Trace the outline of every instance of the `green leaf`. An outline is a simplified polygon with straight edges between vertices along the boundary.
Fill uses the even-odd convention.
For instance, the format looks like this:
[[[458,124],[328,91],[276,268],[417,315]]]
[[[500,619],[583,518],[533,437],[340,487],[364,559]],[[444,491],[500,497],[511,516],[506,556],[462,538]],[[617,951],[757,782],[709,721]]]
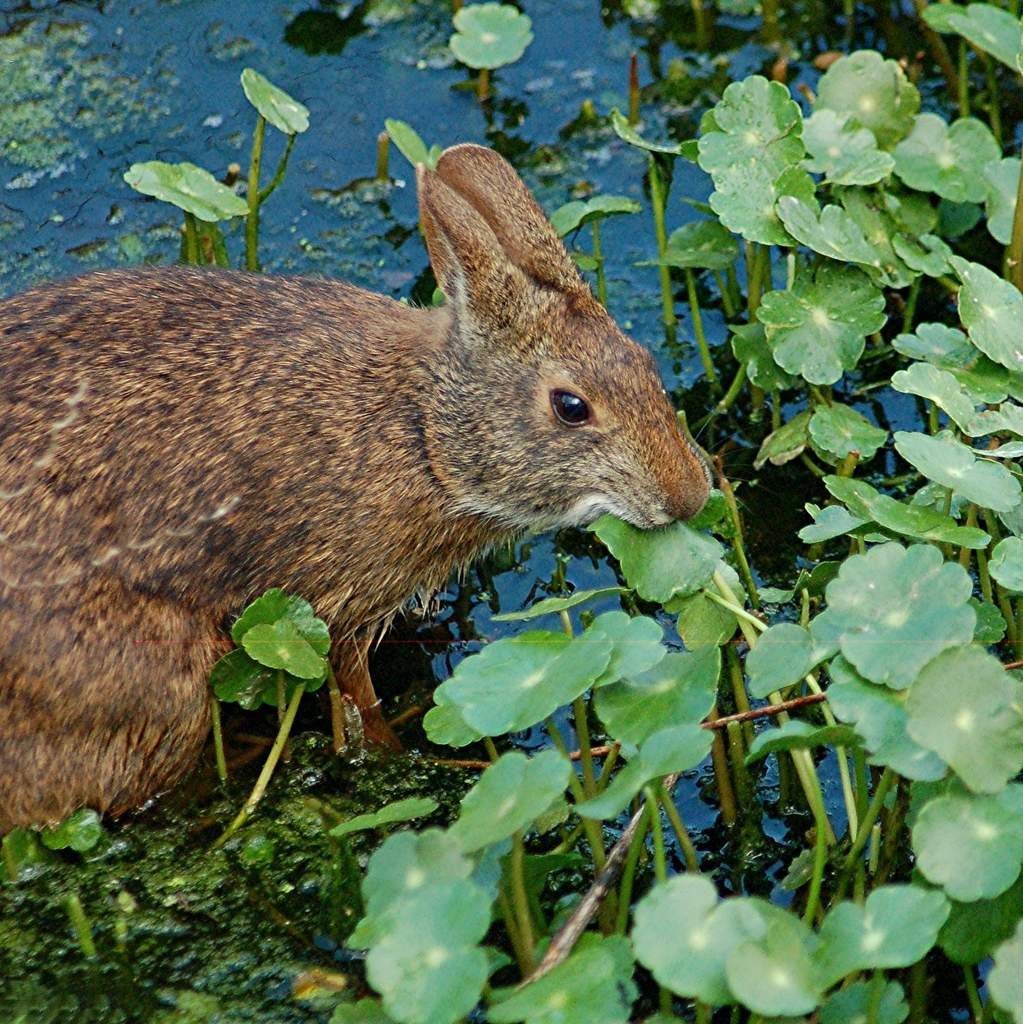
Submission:
[[[970,448],[948,435],[934,436],[913,432],[897,431],[894,436],[896,450],[925,476],[961,495],[968,500],[995,511],[1008,511],[1019,504],[1021,499],[1020,484],[1002,464],[986,460],[978,460]]]
[[[832,495],[844,502],[854,516],[871,521],[891,532],[915,539],[952,544],[973,549],[984,549],[990,540],[989,534],[976,528],[958,526],[952,518],[925,506],[907,505],[879,492],[862,480],[829,476],[824,479],[825,485]]]
[[[511,992],[507,997],[493,1003],[487,1011],[487,1019],[495,1024],[508,1024],[521,1021],[533,1024],[626,1024],[630,1019],[630,1011],[638,993],[632,978],[632,956],[627,939],[620,936],[603,937],[587,934],[570,957],[538,980]]]
[[[798,275],[793,289],[767,292],[757,311],[757,317],[765,325],[768,342],[779,365],[790,373],[797,374],[812,384],[832,384],[838,381],[844,372],[855,367],[863,351],[866,336],[881,329],[886,321],[884,296],[861,271],[851,267],[827,263],[820,266],[812,277],[806,273]]]
[[[598,616],[584,632],[582,640],[608,639],[613,644],[610,662],[606,670],[594,683],[594,687],[602,687],[624,678],[632,678],[645,672],[659,663],[668,651],[663,644],[663,629],[657,621],[647,616],[632,617],[622,611],[611,611]]]
[[[827,590],[828,608],[811,623],[811,634],[821,647],[827,645],[818,638],[835,634],[843,656],[867,679],[899,690],[910,686],[923,667],[945,649],[972,641],[976,616],[968,602],[973,590],[969,574],[956,563],[944,563],[939,549],[929,545],[913,545],[908,548],[889,542],[847,559]]]
[[[754,460],[754,469],[760,469],[767,461],[774,465],[782,465],[798,457],[805,449],[809,441],[809,421],[812,414],[811,410],[805,410],[795,416],[765,438]]]
[[[277,672],[255,661],[243,649],[235,649],[214,663],[209,679],[218,700],[237,703],[247,710],[253,710],[264,704],[277,705],[276,683]]]
[[[996,897],[1007,890],[1017,879],[1023,854],[1023,786],[1012,784],[1000,793],[994,795],[946,794],[930,799],[920,811],[912,828],[912,843],[919,871],[931,882],[942,887],[951,898],[965,902]]]
[[[875,426],[861,414],[848,406],[835,403],[829,406],[817,407],[809,422],[809,435],[816,449],[839,461],[856,452],[862,462],[870,459],[887,441],[887,431]]]
[[[242,645],[245,651],[252,659],[269,668],[280,669],[299,679],[320,682],[326,677],[328,667],[327,663],[300,633],[290,619],[281,619],[271,624],[257,624],[247,630],[242,639]]]
[[[669,266],[681,268],[702,268],[714,270],[723,270],[733,265],[739,254],[738,242],[733,235],[716,220],[701,220],[690,222],[675,230],[668,239],[663,261]]]
[[[866,129],[851,126],[849,115],[843,116],[830,109],[819,107],[803,124],[803,140],[810,157],[803,165],[810,172],[823,174],[826,183],[841,186],[875,184],[888,176],[894,168],[894,161],[891,155],[879,150],[873,133]]]
[[[247,202],[216,179],[207,171],[191,163],[168,164],[157,160],[132,165],[124,175],[125,182],[141,193],[169,203],[205,221],[214,222],[248,214]]]
[[[758,320],[748,324],[738,325],[728,325],[732,334],[731,345],[736,359],[746,365],[748,379],[751,383],[768,391],[777,389],[784,390],[794,386],[796,378],[782,370],[777,364],[767,343],[764,327]]]
[[[988,567],[992,576],[1000,586],[1014,593],[1023,593],[1023,540],[1018,537],[1009,537],[1000,541],[993,550]]]
[[[738,620],[734,613],[718,604],[701,592],[690,597],[683,599],[677,608],[677,630],[689,651],[708,646],[721,646],[728,642],[738,627]]]
[[[981,900],[965,903],[953,902],[950,916],[939,936],[939,944],[947,956],[955,963],[964,965],[975,964],[990,956],[996,946],[1011,936],[1015,926],[1023,917],[1023,875],[1007,890],[992,900]]]
[[[758,734],[751,745],[745,763],[750,765],[774,753],[785,751],[811,749],[818,746],[836,746],[855,747],[860,745],[859,737],[851,727],[843,725],[815,726],[802,720],[792,719],[777,727],[768,727]]]
[[[572,640],[562,632],[530,631],[514,637],[502,638],[460,662],[452,677],[437,689],[435,696],[438,702],[455,706],[468,726],[484,735],[496,736],[528,728],[544,719],[560,706],[570,703],[603,674],[610,662],[613,646],[610,640],[576,638]]]
[[[1000,610],[994,605],[989,602],[973,598],[971,604],[977,614],[977,623],[974,633],[974,641],[983,645],[993,645],[1001,642],[1005,635],[1007,630],[1006,622]]]
[[[827,692],[830,707],[839,721],[853,724],[870,754],[869,762],[876,765],[889,766],[907,779],[933,781],[944,778],[947,766],[936,753],[919,745],[908,733],[907,691],[896,691],[865,681],[841,655],[830,664],[829,673],[832,680]]]
[[[1017,1022],[1023,1020],[1023,921],[1017,927],[1014,936],[995,950],[993,966],[987,980],[991,998],[1001,1007],[1011,1013]]]
[[[245,68],[241,74],[241,84],[246,97],[266,121],[284,134],[293,135],[305,132],[309,126],[308,109],[285,92],[271,83],[263,76],[251,68]]]
[[[281,619],[287,619],[318,655],[326,655],[330,646],[329,630],[325,622],[316,616],[311,604],[301,597],[290,595],[278,588],[272,588],[248,605],[232,626],[231,635],[235,643],[240,645],[247,631],[257,624],[271,625]]]
[[[811,544],[820,543],[854,531],[867,524],[870,520],[853,516],[842,505],[831,505],[823,508],[808,502],[804,507],[813,520],[813,524],[799,530],[797,535],[804,543]]]
[[[858,223],[839,205],[826,205],[818,213],[811,205],[792,196],[781,196],[777,204],[778,215],[789,232],[797,241],[818,253],[836,261],[861,264],[883,273],[882,254],[869,243]]]
[[[385,128],[389,137],[399,151],[409,162],[414,167],[421,164],[431,168],[436,166],[436,160],[432,155],[425,143],[414,129],[405,122],[394,119],[385,119]]]
[[[906,287],[918,276],[896,254],[892,240],[901,232],[906,230],[900,218],[910,206],[906,201],[906,197],[896,200],[893,196],[876,193],[866,189],[842,189],[837,197],[841,205],[860,229],[881,260],[882,268],[880,272],[871,266],[865,268],[873,281],[885,287],[898,288]],[[915,222],[919,219],[914,214],[910,219]]]
[[[892,240],[892,245],[896,254],[912,271],[936,278],[944,276],[950,272],[950,259],[953,250],[938,236],[927,233],[916,238],[899,233]]]
[[[550,222],[559,235],[563,237],[589,223],[605,219],[609,216],[639,213],[642,208],[641,204],[634,200],[623,196],[599,195],[585,200],[576,200],[565,204],[553,212],[550,217]]]
[[[85,853],[93,849],[103,836],[103,829],[99,814],[91,808],[81,808],[73,813],[57,826],[43,830],[40,837],[43,845],[52,850],[71,849],[79,853]]]
[[[330,835],[336,839],[356,832],[379,828],[385,825],[404,822],[432,814],[438,807],[437,802],[430,798],[413,797],[394,802],[374,812],[358,815],[343,822],[330,830]]]
[[[663,727],[700,723],[713,707],[720,668],[720,653],[717,647],[707,646],[694,651],[667,654],[656,666],[644,673],[600,689],[595,693],[594,706],[608,733],[619,742],[639,745]]]
[[[572,770],[571,763],[555,750],[546,750],[529,759],[519,751],[505,753],[487,769],[462,800],[460,816],[449,831],[467,852],[475,851],[504,839],[525,828],[542,815],[556,802],[561,802]]]
[[[999,661],[979,648],[971,646],[945,651],[925,666],[910,690],[907,703],[909,735],[921,745],[936,752],[974,792],[991,793],[1000,791],[1023,767],[1023,687],[1003,669]]]
[[[722,547],[717,541],[680,522],[654,530],[641,530],[607,514],[590,527],[619,562],[627,582],[645,599],[664,604],[676,595],[687,596],[702,588],[710,579],[722,554]]]
[[[873,983],[861,980],[846,986],[830,995],[820,1010],[820,1024],[862,1024],[870,1019],[871,1008],[875,1003]],[[895,981],[885,983],[880,999],[876,1001],[874,1024],[901,1024],[909,1014],[909,1008],[905,1001],[901,986]]]
[[[925,8],[922,13],[924,20],[936,30],[945,33],[953,32],[963,37],[980,50],[991,55],[1017,73],[1020,69],[1017,62],[1021,47],[1021,27],[1019,18],[1007,11],[986,3],[972,3],[965,7],[940,4]]]
[[[959,292],[958,304],[960,316],[974,344],[994,361],[1016,372],[1023,370],[1023,342],[1020,337],[1019,325],[1023,316],[1023,295],[1011,284],[981,265],[953,256],[952,263],[963,285]]]
[[[615,774],[606,789],[597,796],[576,805],[575,812],[586,818],[611,819],[617,816],[648,782],[672,773],[685,771],[695,767],[709,754],[712,742],[711,732],[697,725],[689,723],[662,729],[650,735],[641,743],[638,753],[621,769]]]
[[[814,650],[809,632],[801,626],[784,622],[773,625],[762,634],[750,651],[746,659],[749,692],[752,697],[761,698],[799,682],[812,671],[821,658]]]
[[[330,1019],[330,1024],[395,1024],[394,1019],[386,1013],[380,1003],[374,1000],[364,998],[355,1003],[348,1003],[336,1006]]]
[[[745,941],[760,939],[766,933],[766,924],[758,908],[759,901],[739,897],[719,903],[714,883],[703,875],[681,874],[657,885],[635,906],[632,940],[637,959],[650,970],[659,984],[684,997],[697,999],[709,1005],[725,1005],[735,1000],[727,981],[725,965],[730,952]]]
[[[449,40],[451,50],[457,60],[473,69],[495,69],[518,61],[533,39],[531,19],[511,5],[494,3],[464,5],[454,16],[453,23],[456,31]]]
[[[480,739],[482,734],[468,725],[462,717],[458,707],[451,703],[450,698],[438,688],[433,695],[437,705],[430,709],[424,718],[424,727],[429,741],[443,746],[464,747]]]
[[[960,429],[967,433],[973,429],[977,418],[974,402],[951,372],[925,363],[913,363],[905,370],[900,370],[893,374],[891,384],[896,391],[917,395],[928,399],[940,407]]]
[[[615,132],[622,140],[635,147],[651,153],[658,153],[673,156],[678,156],[682,154],[682,146],[685,144],[652,142],[642,137],[639,133],[617,109],[612,109],[610,114],[612,127]]]
[[[1010,241],[1017,196],[1021,162],[1018,157],[1009,157],[988,165],[984,172],[987,187],[986,206],[987,226],[990,233],[996,240],[1006,246]]]
[[[869,129],[875,137],[880,148],[888,150],[908,134],[921,103],[917,89],[907,79],[902,69],[895,60],[887,60],[875,51],[861,50],[835,61],[818,83],[815,110],[827,109],[849,118],[848,124]]]
[[[901,333],[891,342],[896,351],[911,358],[924,360],[936,366],[947,369],[966,367],[976,360],[978,352],[970,343],[965,333],[958,329],[939,323],[920,323],[912,334]]]
[[[801,138],[802,116],[799,108],[783,85],[758,76],[752,76],[741,82],[734,82],[725,89],[721,100],[713,109],[710,122],[714,129],[703,134],[699,141],[699,165],[712,176],[715,188],[709,203],[726,227],[757,243],[790,245],[791,241],[775,211],[776,202],[781,195],[794,195],[812,203],[813,181],[798,166],[806,153]]]
[[[910,134],[894,149],[895,173],[909,187],[925,192],[932,192],[953,202],[983,202],[987,193],[984,170],[1001,158],[1000,149],[989,128],[980,121],[970,117],[961,118],[949,125],[937,114],[923,113],[917,117]]]
[[[627,588],[617,586],[577,591],[567,597],[552,597],[541,600],[527,609],[521,611],[504,613],[493,616],[493,621],[526,621],[567,610],[587,602],[627,592]]]
[[[841,979],[857,971],[907,968],[924,957],[936,942],[940,929],[950,914],[950,903],[943,893],[912,885],[884,885],[872,891],[863,906],[850,902],[839,903],[830,909],[820,929],[822,947],[818,954],[818,963],[824,987],[830,987]]]

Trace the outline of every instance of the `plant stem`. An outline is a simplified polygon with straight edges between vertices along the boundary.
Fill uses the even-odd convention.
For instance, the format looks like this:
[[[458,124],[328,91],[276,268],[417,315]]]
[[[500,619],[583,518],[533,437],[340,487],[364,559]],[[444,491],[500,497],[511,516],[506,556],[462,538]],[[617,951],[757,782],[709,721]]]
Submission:
[[[260,206],[274,192],[283,180],[285,175],[292,150],[297,136],[293,134],[288,136],[283,154],[268,185],[259,190],[259,202]]]
[[[573,701],[573,717],[580,750],[580,760],[583,776],[583,788],[588,799],[594,797],[597,793],[597,789],[589,728],[587,717],[587,704],[581,695]]]
[[[880,814],[885,799],[895,779],[894,772],[890,767],[886,767],[878,783],[873,797],[867,809],[843,866],[834,898],[836,903],[842,899],[847,888],[853,871],[869,839],[872,827]]]
[[[581,818],[582,825],[589,841],[596,871],[601,871],[606,861],[606,853],[601,828],[597,821],[587,818]],[[548,734],[552,742],[561,754],[568,759],[569,753],[552,718],[549,718],[545,723]],[[586,795],[578,776],[573,769],[569,776],[569,784],[575,803],[583,803],[586,799]]]
[[[814,862],[806,908],[802,919],[812,928],[820,906],[820,896],[824,872],[827,861],[827,838],[829,823],[824,808],[823,798],[818,786],[818,796],[821,798],[810,805],[815,818],[815,839]]]
[[[302,697],[305,691],[305,684],[301,683],[296,687],[273,744],[254,787],[247,801],[227,829],[213,844],[214,849],[221,847],[229,837],[244,825],[262,798],[286,743]]]
[[[700,869],[698,854],[675,802],[667,793],[662,783],[658,781],[656,789],[658,798],[671,824],[683,853],[688,870],[694,873],[699,873]]]
[[[628,82],[628,122],[630,126],[638,125],[640,118],[640,88],[638,70],[638,55],[634,52],[630,54]]]
[[[728,411],[734,403],[742,391],[747,378],[747,363],[741,363],[732,382],[729,386],[725,394],[715,407],[715,412],[720,414]]]
[[[184,238],[185,262],[190,265],[200,265],[200,256],[197,221],[195,215],[185,210],[184,215],[185,231]]]
[[[673,330],[677,321],[674,310],[674,299],[670,275],[670,269],[665,262],[667,243],[667,235],[665,223],[666,193],[659,165],[655,156],[650,153],[649,162],[649,178],[652,209],[659,262],[659,270],[662,301],[662,321],[666,328]]]
[[[347,745],[343,700],[339,685],[332,668],[328,662],[327,688],[330,706],[333,749],[335,754],[341,753]]]
[[[519,830],[514,834],[510,860],[510,883],[514,914],[519,931],[522,938],[523,946],[528,955],[529,971],[535,966],[535,942],[533,926],[525,884],[524,865],[525,853],[523,831]]]
[[[213,736],[215,756],[218,779],[222,784],[227,782],[228,774],[224,748],[219,701],[211,692],[210,699],[211,723]]]
[[[1017,189],[1016,201],[1007,261],[1008,279],[1019,289],[1023,292],[1023,173],[1021,173]]]
[[[996,66],[990,56],[986,53],[981,54],[985,68],[988,96],[988,113],[991,130],[1000,148],[1002,147],[1002,128],[1000,106],[1000,97],[997,79]]]
[[[644,848],[645,835],[649,827],[651,813],[649,804],[643,803],[643,816],[628,851],[619,888],[618,911],[615,926],[616,933],[623,935],[627,932],[629,914],[632,903],[632,894],[635,875],[639,860]]]
[[[606,276],[599,221],[595,219],[591,224],[593,256],[596,262],[596,280],[598,301],[606,308],[608,302]]]
[[[490,69],[481,68],[478,73],[476,90],[478,99],[481,104],[486,103],[490,97]]]
[[[983,1014],[983,1005],[981,1001],[974,972],[973,965],[963,965],[963,971],[964,985],[974,1024],[978,1024]]]
[[[76,890],[66,898],[66,909],[80,948],[84,956],[89,959],[95,958],[97,954],[90,921],[84,910],[78,894]]]
[[[721,271],[713,269],[712,274],[718,287],[721,303],[725,316],[726,320],[734,319],[736,311],[728,285]]]
[[[667,881],[667,862],[664,836],[657,796],[651,785],[644,787],[643,793],[650,817],[653,839],[655,876],[658,882],[662,884]],[[663,986],[659,986],[659,1000],[660,1008],[663,1013],[670,1014],[671,1008],[671,993]]]
[[[719,389],[720,383],[711,356],[703,325],[695,276],[691,268],[686,267],[684,271],[694,333],[705,374],[714,389]]]
[[[511,903],[503,884],[498,886],[498,900],[502,918],[521,974],[525,977],[532,969],[534,961],[532,954],[526,948],[519,930]]]
[[[390,140],[386,131],[378,133],[377,140],[376,163],[376,180],[380,182],[387,182],[389,179],[389,152]]]
[[[719,730],[715,730],[713,743],[711,751],[712,765],[722,818],[727,828],[733,826],[738,818],[735,791],[728,768],[728,761],[724,743],[724,738]]]
[[[259,271],[258,249],[260,190],[259,182],[265,130],[265,119],[259,114],[255,127],[250,157],[250,163],[247,181],[247,197],[248,211],[246,222],[245,241],[246,270]]]
[[[960,38],[959,43],[957,76],[959,89],[958,96],[958,102],[960,117],[966,117],[970,115],[969,76],[967,59],[968,55],[968,46],[965,39]]]
[[[723,494],[734,530],[732,545],[750,600],[751,605],[757,610],[760,606],[760,600],[758,592],[746,554],[741,518],[733,488],[718,463],[718,485]]]

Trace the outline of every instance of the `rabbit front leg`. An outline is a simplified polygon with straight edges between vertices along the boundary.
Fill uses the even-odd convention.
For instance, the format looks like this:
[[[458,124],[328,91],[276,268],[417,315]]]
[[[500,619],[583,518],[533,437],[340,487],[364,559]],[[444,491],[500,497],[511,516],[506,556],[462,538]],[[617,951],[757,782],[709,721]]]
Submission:
[[[369,651],[375,638],[373,633],[360,633],[349,637],[337,644],[335,673],[342,694],[354,702],[361,718],[364,738],[368,743],[399,751],[403,749],[402,744],[384,717],[380,700],[376,694],[369,669]]]

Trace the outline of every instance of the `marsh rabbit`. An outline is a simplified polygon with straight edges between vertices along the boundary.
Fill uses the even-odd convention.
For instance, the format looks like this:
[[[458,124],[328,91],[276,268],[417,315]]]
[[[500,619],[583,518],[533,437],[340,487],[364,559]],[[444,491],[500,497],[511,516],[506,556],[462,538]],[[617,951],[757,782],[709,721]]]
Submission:
[[[18,825],[55,823],[83,804],[116,816],[174,784],[196,761],[209,727],[209,669],[225,649],[226,629],[246,603],[273,585],[305,596],[331,626],[339,680],[362,711],[369,738],[387,737],[366,664],[370,643],[410,597],[436,588],[481,552],[526,532],[587,523],[608,511],[644,529],[696,514],[709,494],[706,463],[679,426],[649,353],[624,336],[594,298],[540,208],[509,164],[487,148],[461,144],[445,151],[435,169],[417,168],[421,225],[445,306],[422,310],[339,282],[179,267],[105,271],[35,289],[0,302],[0,833]]]

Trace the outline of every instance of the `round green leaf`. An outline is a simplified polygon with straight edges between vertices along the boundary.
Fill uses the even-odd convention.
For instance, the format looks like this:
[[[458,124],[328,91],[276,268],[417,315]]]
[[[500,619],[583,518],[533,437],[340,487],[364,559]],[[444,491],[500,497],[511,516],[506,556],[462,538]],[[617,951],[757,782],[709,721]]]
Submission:
[[[439,689],[434,694],[437,705],[429,710],[424,718],[424,726],[427,736],[431,742],[441,745],[456,747],[464,747],[480,739],[482,734],[468,725],[463,719],[459,710]]]
[[[703,875],[678,875],[654,887],[635,907],[632,939],[637,959],[652,972],[659,984],[684,997],[697,999],[711,1006],[732,1003],[734,999],[726,978],[725,965],[730,952],[745,941],[762,937],[766,931],[766,924],[754,900],[735,898],[719,903],[714,883]]]
[[[699,140],[699,164],[713,179],[715,189],[710,198],[710,204],[724,226],[750,240],[768,244],[792,244],[774,208],[781,195],[794,195],[812,203],[813,181],[798,166],[806,153],[801,138],[802,114],[785,87],[760,76],[751,76],[743,81],[730,84],[713,110],[709,122],[714,130],[706,131]]]
[[[91,808],[82,808],[74,812],[56,827],[44,829],[41,834],[42,844],[51,850],[71,849],[79,853],[84,853],[94,848],[103,836],[103,828],[99,814]]]
[[[892,375],[892,387],[897,391],[921,396],[935,402],[952,420],[962,430],[970,436],[976,436],[970,433],[976,421],[975,403],[953,374],[948,371],[926,363],[912,363],[908,369],[898,371]]]
[[[782,465],[796,458],[805,450],[809,438],[808,427],[812,411],[806,410],[795,416],[765,438],[754,460],[754,469],[760,469],[767,461],[774,465]]]
[[[635,756],[615,774],[607,788],[597,796],[576,805],[575,811],[584,818],[609,819],[616,817],[648,782],[672,773],[689,770],[699,764],[709,754],[712,741],[711,732],[697,725],[688,723],[659,730],[644,740]]]
[[[765,325],[768,342],[779,365],[790,373],[797,374],[812,384],[833,384],[841,378],[843,372],[853,368],[862,354],[866,336],[881,329],[886,321],[884,296],[861,271],[851,267],[829,263],[821,265],[812,277],[807,272],[799,275],[792,290],[771,291],[765,295],[757,311],[757,318]]]
[[[619,138],[631,145],[647,152],[658,153],[673,156],[679,156],[682,152],[682,144],[652,142],[642,137],[639,133],[617,109],[612,109],[610,116],[613,129]]]
[[[413,797],[400,800],[385,806],[377,811],[355,816],[332,828],[329,834],[336,839],[355,832],[379,828],[385,825],[403,822],[432,814],[438,807],[437,802],[430,798]]]
[[[246,97],[264,119],[274,127],[288,135],[294,135],[306,131],[309,123],[307,108],[251,68],[245,68],[241,75],[241,84]]]
[[[391,140],[401,153],[413,167],[422,164],[432,168],[436,166],[436,157],[415,130],[405,122],[394,119],[385,119],[385,128]]]
[[[618,587],[606,587],[594,589],[577,591],[567,597],[552,597],[541,600],[529,608],[522,611],[505,613],[493,616],[493,621],[521,621],[530,620],[550,614],[556,614],[593,600],[626,592],[626,588]]]
[[[280,669],[301,680],[322,681],[327,673],[327,662],[318,654],[289,619],[281,619],[271,624],[257,624],[246,631],[242,639],[242,645],[245,651],[252,659],[269,668]]]
[[[901,987],[897,982],[891,981],[885,984],[880,999],[875,1002],[873,983],[861,980],[846,986],[830,995],[820,1010],[820,1024],[863,1024],[870,1019],[871,1007],[874,1006],[876,1024],[902,1024],[910,1012]]]
[[[910,187],[925,192],[932,192],[953,202],[982,202],[987,197],[984,169],[1001,158],[1000,149],[989,128],[974,118],[960,118],[950,126],[939,115],[924,113],[917,117],[910,134],[894,150],[895,174]]]
[[[919,744],[940,754],[973,792],[999,792],[1023,767],[1023,716],[1021,712],[1023,689],[1002,667],[999,661],[979,648],[971,646],[945,651],[925,666],[910,690],[907,703],[909,733]]]
[[[882,149],[890,149],[909,132],[920,105],[920,97],[917,90],[907,79],[902,69],[895,60],[886,60],[876,51],[862,50],[834,61],[818,84],[816,110],[829,109],[849,119],[848,124],[870,129]]]
[[[937,278],[949,273],[952,250],[940,237],[930,234],[925,234],[917,238],[898,233],[891,241],[896,255],[913,271]]]
[[[866,524],[869,520],[855,517],[840,505],[831,505],[823,508],[808,502],[804,507],[813,520],[813,524],[798,530],[798,537],[806,544],[816,544],[855,531]]]
[[[778,201],[778,214],[789,233],[799,242],[816,252],[836,261],[861,264],[878,271],[883,271],[883,254],[870,244],[859,225],[841,206],[827,205],[818,214],[810,204],[792,196],[781,196]]]
[[[471,852],[500,841],[527,827],[550,808],[555,801],[561,801],[572,770],[570,763],[556,750],[545,750],[530,759],[518,751],[505,753],[487,769],[462,800],[460,816],[449,831],[461,844],[466,851]]]
[[[593,683],[593,687],[602,687],[624,678],[632,678],[654,667],[667,654],[667,649],[663,644],[663,629],[657,621],[647,616],[632,617],[622,611],[611,611],[598,616],[585,631],[582,640],[609,639],[613,644],[610,662],[602,675]]]
[[[799,682],[813,669],[820,659],[814,650],[809,632],[799,625],[784,622],[772,626],[761,635],[746,657],[746,669],[750,696],[761,698]]]
[[[986,460],[978,460],[970,448],[949,436],[930,436],[922,433],[898,431],[894,434],[896,450],[909,462],[927,477],[983,507],[998,511],[1009,511],[1021,502],[1020,484],[1002,464]]]
[[[1013,937],[995,950],[993,966],[987,980],[991,997],[1001,1007],[1013,1015],[1016,1021],[1023,1020],[1023,922],[1020,922]]]
[[[317,617],[310,603],[301,597],[290,595],[278,588],[272,588],[250,603],[231,627],[231,636],[235,643],[240,645],[247,631],[257,624],[271,625],[281,619],[289,620],[299,633],[318,654],[326,655],[330,646],[329,630],[325,622]]]
[[[873,133],[867,129],[852,127],[849,115],[843,116],[830,109],[819,107],[803,124],[803,141],[811,157],[802,165],[810,172],[823,174],[826,183],[834,185],[868,185],[877,183],[887,177],[895,167],[892,155],[879,150]]]
[[[191,163],[170,164],[158,161],[132,164],[123,179],[137,191],[169,203],[205,221],[214,222],[248,214],[247,202],[216,179],[207,171]]]
[[[988,165],[984,171],[987,187],[986,206],[987,226],[990,233],[996,240],[1005,245],[1009,244],[1015,211],[1021,163],[1019,157],[1009,157]]]
[[[276,688],[277,672],[255,661],[241,648],[230,652],[215,663],[210,674],[210,680],[214,693],[218,700],[237,703],[248,710],[252,710],[264,704],[277,705],[277,693]]]
[[[855,451],[863,462],[870,459],[887,440],[887,431],[875,426],[861,414],[848,406],[835,403],[829,406],[817,407],[809,422],[809,435],[818,450],[824,452],[834,460],[842,460]]]
[[[952,518],[923,505],[907,505],[877,491],[863,480],[830,476],[823,481],[830,493],[845,503],[854,516],[871,521],[891,532],[916,539],[953,544],[974,549],[984,549],[990,540],[990,536],[978,528],[958,526]]]
[[[739,249],[738,242],[732,234],[716,220],[700,220],[690,222],[672,232],[668,240],[663,262],[671,266],[681,268],[702,268],[714,270],[725,270],[738,259]]]
[[[746,365],[748,379],[755,385],[766,390],[784,390],[794,386],[795,378],[781,369],[775,361],[766,340],[765,328],[758,320],[748,324],[738,325],[730,324],[729,329],[732,334],[731,344],[735,358]]]
[[[822,945],[817,958],[824,987],[829,987],[851,973],[863,970],[904,968],[916,963],[935,945],[940,929],[950,914],[950,903],[942,892],[911,885],[886,885],[872,891],[863,906],[850,902],[839,903],[829,911],[820,930]]]
[[[510,1024],[521,1021],[534,1024],[628,1024],[632,1005],[638,994],[632,978],[633,966],[628,941],[620,936],[602,937],[587,935],[570,957],[544,976],[491,1005],[487,1012],[487,1020],[496,1024]]]
[[[1018,537],[1008,537],[999,542],[993,550],[988,567],[993,578],[1004,588],[1015,593],[1023,593],[1023,540]]]
[[[961,319],[975,345],[993,360],[1015,372],[1023,371],[1023,343],[1018,326],[1023,318],[1023,295],[1012,285],[981,265],[954,256],[951,261],[963,285],[959,292],[958,302]]]
[[[677,628],[680,636],[689,650],[695,650],[709,645],[714,646],[724,645],[735,633],[738,626],[738,620],[734,613],[718,604],[701,592],[683,600],[677,608]]]
[[[976,964],[992,954],[996,946],[1010,937],[1016,924],[1023,919],[1023,874],[1009,889],[991,900],[979,900],[965,903],[953,902],[950,916],[939,936],[939,944],[948,957],[955,963],[965,965]]]
[[[457,60],[474,69],[496,69],[519,60],[532,40],[531,19],[511,5],[495,3],[467,4],[455,14],[453,21],[456,32],[450,38],[449,45]]]
[[[664,726],[700,723],[713,707],[720,667],[720,652],[716,646],[706,646],[694,651],[668,654],[651,670],[595,691],[594,704],[600,718],[610,735],[620,742],[639,745]]]
[[[939,32],[953,32],[963,37],[980,50],[991,55],[1015,72],[1020,70],[1018,62],[1021,49],[1021,26],[1019,18],[1008,11],[987,3],[971,3],[967,6],[938,4],[923,9],[924,20]]]
[[[623,196],[599,195],[585,200],[576,200],[565,204],[553,212],[550,217],[550,222],[559,235],[563,237],[589,223],[605,219],[609,216],[638,213],[642,208],[639,202]]]
[[[379,1002],[369,999],[361,999],[357,1002],[342,1004],[336,1007],[330,1019],[330,1024],[395,1024],[394,1019],[387,1014]]]
[[[896,336],[892,343],[893,347],[902,354],[914,359],[919,359],[945,369],[962,368],[968,366],[977,359],[978,353],[963,331],[940,323],[920,323],[912,334],[902,333]]]
[[[795,750],[805,750],[820,746],[833,746],[856,747],[860,742],[855,730],[846,725],[829,725],[816,727],[802,720],[793,719],[779,726],[765,728],[754,740],[750,747],[745,762],[750,765],[774,753]]]
[[[442,703],[455,706],[468,726],[484,735],[495,736],[527,728],[543,720],[560,706],[570,703],[603,674],[610,662],[613,646],[612,641],[601,638],[572,640],[563,633],[532,631],[499,640],[460,662],[453,676],[437,689],[435,699]]]
[[[912,829],[912,844],[920,872],[932,883],[942,886],[950,897],[963,902],[994,898],[1008,889],[1018,877],[1023,859],[1023,787],[1013,784],[997,795],[947,794],[931,799],[921,810]]]
[[[914,545],[907,548],[890,542],[848,559],[826,590],[828,609],[814,620],[810,633],[816,638],[820,632],[835,631],[842,653],[863,677],[899,690],[908,687],[927,663],[947,648],[971,642],[975,623],[975,613],[968,603],[973,587],[968,573],[956,563],[944,563],[940,550],[930,545]]]
[[[686,596],[702,588],[710,579],[722,554],[721,544],[679,521],[657,530],[642,530],[611,516],[603,516],[591,528],[619,562],[627,582],[645,599],[664,604],[676,595]]]
[[[870,753],[869,763],[890,767],[906,778],[924,781],[935,781],[944,777],[947,770],[945,763],[937,754],[917,743],[908,733],[907,691],[895,691],[863,680],[843,657],[838,657],[829,666],[831,682],[827,692],[830,707],[839,721],[854,724],[856,730]]]

